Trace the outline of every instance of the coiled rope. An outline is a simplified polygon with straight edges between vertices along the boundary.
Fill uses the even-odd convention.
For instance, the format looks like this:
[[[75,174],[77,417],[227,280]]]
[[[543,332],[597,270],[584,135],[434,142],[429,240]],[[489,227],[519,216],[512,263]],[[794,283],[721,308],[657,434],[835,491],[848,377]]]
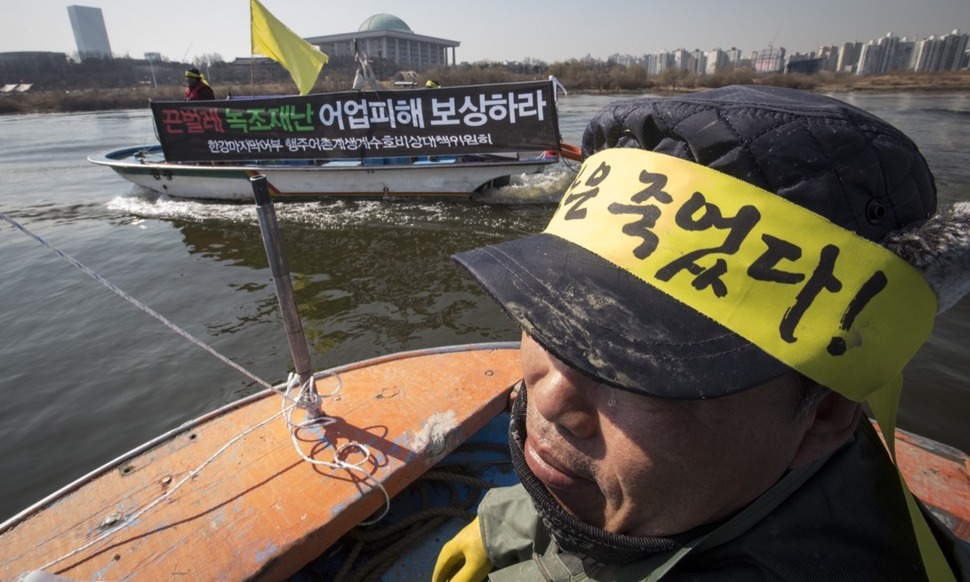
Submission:
[[[335,418],[325,415],[313,416],[309,414],[307,420],[296,424],[292,420],[293,411],[312,389],[315,378],[311,377],[302,386],[296,398],[290,398],[289,391],[299,383],[299,375],[290,373],[285,392],[279,393],[283,396],[281,414],[286,422],[294,448],[303,460],[314,465],[325,466],[334,470],[346,470],[359,473],[367,483],[380,490],[384,497],[383,509],[375,518],[360,522],[360,525],[370,525],[378,522],[386,515],[390,507],[390,496],[382,484],[364,469],[364,465],[374,457],[366,445],[352,441],[334,448],[333,460],[329,462],[312,458],[303,452],[297,434],[300,430],[315,425],[325,427],[336,422]],[[358,450],[363,456],[357,463],[350,463],[341,459],[341,455],[352,450]],[[329,394],[320,396],[328,399],[338,394],[342,387],[339,375],[334,375],[338,382],[337,388]]]

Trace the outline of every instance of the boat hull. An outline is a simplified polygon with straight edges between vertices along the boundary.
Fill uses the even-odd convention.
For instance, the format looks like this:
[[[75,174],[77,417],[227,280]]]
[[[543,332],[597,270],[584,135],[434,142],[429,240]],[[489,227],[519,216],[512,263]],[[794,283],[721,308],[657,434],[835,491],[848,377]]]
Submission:
[[[557,157],[538,156],[522,160],[511,155],[476,156],[473,162],[470,158],[419,159],[414,160],[396,159],[312,161],[237,164],[173,163],[165,161],[159,146],[136,146],[90,156],[89,161],[112,168],[121,177],[141,187],[172,197],[226,201],[252,201],[253,195],[249,178],[258,174],[266,175],[272,197],[277,200],[329,197],[345,197],[424,196],[465,198],[490,187],[503,185],[513,176],[537,172],[558,161]]]
[[[14,580],[36,569],[78,580],[285,580],[315,558],[356,525],[384,507],[384,495],[356,472],[312,465],[298,456],[284,421],[278,417],[218,453],[230,440],[280,412],[281,396],[267,390],[182,427],[105,466],[0,525],[0,580]],[[405,353],[338,368],[316,384],[324,396],[342,384],[339,395],[324,399],[322,408],[338,422],[325,427],[312,427],[298,432],[303,452],[318,460],[333,461],[336,447],[354,441],[369,447],[375,459],[362,465],[393,497],[506,408],[511,387],[521,375],[516,344],[502,343]],[[200,467],[198,472],[176,490],[176,484]],[[160,499],[150,510],[136,513]],[[358,461],[351,450],[348,462]],[[298,411],[293,422],[304,420]]]

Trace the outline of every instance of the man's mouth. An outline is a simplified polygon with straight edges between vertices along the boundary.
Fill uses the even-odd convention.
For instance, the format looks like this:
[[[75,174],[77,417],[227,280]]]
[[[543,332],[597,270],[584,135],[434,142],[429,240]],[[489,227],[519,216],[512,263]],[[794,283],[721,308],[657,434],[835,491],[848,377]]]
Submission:
[[[550,454],[538,446],[532,439],[527,437],[524,444],[524,458],[532,473],[545,485],[550,489],[565,492],[577,491],[589,488],[592,482],[572,472],[563,464],[558,461]]]

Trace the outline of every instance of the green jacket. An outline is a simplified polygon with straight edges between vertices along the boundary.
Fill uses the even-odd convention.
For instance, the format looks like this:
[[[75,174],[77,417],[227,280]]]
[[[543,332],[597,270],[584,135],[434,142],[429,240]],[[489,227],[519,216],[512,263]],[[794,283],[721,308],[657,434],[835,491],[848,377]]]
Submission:
[[[701,582],[714,581],[844,581],[903,582],[927,580],[895,471],[871,426],[864,418],[854,440],[829,458],[800,471],[791,471],[760,498],[712,532],[676,550],[660,553],[644,561],[616,566],[605,565],[560,551],[545,529],[526,490],[520,485],[492,490],[479,506],[479,518],[483,541],[495,567],[488,579],[494,582],[569,581],[635,582],[656,580]],[[967,543],[951,540],[942,544],[954,561],[954,547],[966,553]]]

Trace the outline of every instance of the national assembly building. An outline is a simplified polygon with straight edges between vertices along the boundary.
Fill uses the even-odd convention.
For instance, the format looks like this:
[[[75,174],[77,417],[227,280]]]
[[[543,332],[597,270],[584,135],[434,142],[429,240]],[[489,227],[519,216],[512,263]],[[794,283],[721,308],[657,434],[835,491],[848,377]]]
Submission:
[[[456,41],[415,34],[403,20],[390,14],[378,14],[366,19],[357,32],[305,38],[305,40],[331,57],[340,56],[354,56],[354,40],[367,55],[394,61],[401,69],[420,71],[436,66],[452,66],[456,64],[455,49],[461,44]]]

